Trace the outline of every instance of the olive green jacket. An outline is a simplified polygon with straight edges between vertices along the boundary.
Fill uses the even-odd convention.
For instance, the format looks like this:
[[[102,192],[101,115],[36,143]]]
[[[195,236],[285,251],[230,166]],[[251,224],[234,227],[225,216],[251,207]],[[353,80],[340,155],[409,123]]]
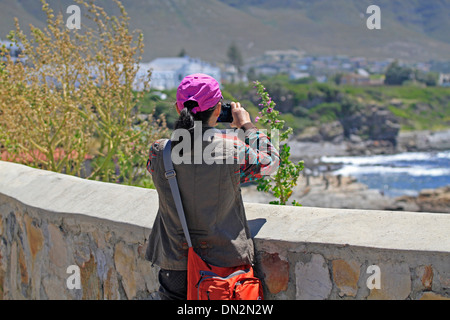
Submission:
[[[233,146],[229,144],[225,147],[217,137],[208,142],[203,142],[202,146],[203,150],[212,143],[216,144],[215,150],[221,149],[212,156],[216,159],[223,158],[223,163],[203,164],[175,164],[174,167],[188,226],[194,249],[207,263],[222,267],[230,267],[253,264],[254,248],[246,218],[244,207],[241,195],[239,170],[241,166],[237,163],[227,164],[226,158],[233,157],[235,153]],[[163,151],[167,140],[159,140],[153,144],[152,150],[153,154],[150,169],[159,197],[159,209],[150,235],[146,253],[146,258],[163,269],[172,270],[186,270],[188,248],[168,182],[165,176],[165,170],[163,160]]]

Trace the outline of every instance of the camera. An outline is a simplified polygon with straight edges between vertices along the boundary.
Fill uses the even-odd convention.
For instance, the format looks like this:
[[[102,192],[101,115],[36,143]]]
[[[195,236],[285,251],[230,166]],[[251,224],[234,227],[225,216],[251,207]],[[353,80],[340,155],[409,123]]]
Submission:
[[[231,104],[229,103],[222,103],[221,112],[219,117],[217,121],[220,123],[232,123],[234,120],[232,114]]]

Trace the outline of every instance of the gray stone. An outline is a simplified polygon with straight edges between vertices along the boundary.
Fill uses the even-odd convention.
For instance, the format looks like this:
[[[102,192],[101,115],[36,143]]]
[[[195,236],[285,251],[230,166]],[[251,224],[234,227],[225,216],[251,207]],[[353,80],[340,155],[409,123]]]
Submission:
[[[408,264],[404,263],[383,263],[378,265],[380,269],[381,275],[381,285],[380,289],[372,289],[368,298],[368,299],[381,300],[402,300],[406,299],[410,295],[412,282],[411,281],[411,276]]]
[[[297,289],[296,298],[298,300],[322,300],[328,298],[332,289],[332,281],[331,283],[328,267],[325,260],[322,255],[317,254],[313,254],[310,262],[306,263],[298,262],[295,267],[296,285]]]

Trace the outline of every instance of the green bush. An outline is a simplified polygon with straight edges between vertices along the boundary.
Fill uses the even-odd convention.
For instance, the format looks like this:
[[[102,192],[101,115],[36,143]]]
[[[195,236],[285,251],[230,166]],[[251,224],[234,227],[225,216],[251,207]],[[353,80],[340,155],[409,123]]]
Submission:
[[[257,122],[269,127],[268,135],[270,139],[276,131],[279,138],[279,145],[280,162],[278,170],[274,175],[260,179],[257,189],[263,192],[270,192],[279,200],[270,202],[271,204],[286,205],[293,192],[293,187],[297,185],[297,181],[301,172],[304,168],[304,163],[302,162],[295,164],[290,160],[290,148],[287,143],[282,143],[288,140],[289,136],[294,131],[290,127],[284,129],[286,122],[280,118],[280,113],[276,108],[276,104],[270,96],[263,85],[259,82],[255,81],[255,87],[261,100],[261,110]],[[291,204],[295,206],[301,206],[295,199]]]
[[[85,19],[90,21],[80,30],[70,30],[66,27],[62,13],[56,14],[44,0],[42,8],[47,18],[46,28],[40,29],[32,26],[28,37],[16,20],[16,28],[9,36],[10,40],[24,47],[23,55],[27,57],[27,64],[13,63],[9,58],[0,75],[0,135],[2,142],[1,151],[6,151],[8,160],[47,170],[85,177],[95,180],[136,185],[149,185],[145,168],[148,157],[148,148],[152,141],[166,134],[165,123],[151,117],[146,120],[139,119],[136,109],[142,94],[133,91],[133,86],[143,51],[143,35],[129,31],[129,18],[120,1],[115,1],[121,16],[115,17],[109,16],[101,7],[83,0],[76,0],[87,12]]]

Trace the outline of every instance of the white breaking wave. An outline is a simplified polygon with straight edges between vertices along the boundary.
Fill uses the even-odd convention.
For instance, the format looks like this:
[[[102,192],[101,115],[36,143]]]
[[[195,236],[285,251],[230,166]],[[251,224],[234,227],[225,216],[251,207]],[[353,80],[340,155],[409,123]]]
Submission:
[[[407,189],[401,189],[389,188],[387,192],[390,194],[393,194],[397,196],[403,196],[403,195],[407,196],[411,196],[413,197],[418,196],[419,192],[419,190]]]
[[[450,166],[438,167],[425,164],[421,165],[415,164],[408,165],[408,162],[415,162],[419,161],[432,162],[436,160],[446,162],[447,159],[450,159],[450,151],[436,152],[438,153],[424,152],[414,152],[389,155],[362,156],[350,157],[322,157],[321,161],[325,163],[343,164],[342,168],[334,172],[337,175],[352,176],[356,176],[374,174],[382,175],[393,174],[402,174],[419,177],[420,176],[430,176],[434,177],[450,175]]]
[[[439,152],[436,156],[437,158],[444,159],[450,159],[450,151],[446,151],[444,152]]]
[[[345,157],[322,157],[321,161],[325,163],[347,164],[358,165],[373,165],[378,164],[378,165],[401,161],[425,161],[430,160],[437,157],[440,158],[450,158],[450,152],[441,152],[437,154],[429,153],[424,153],[416,152],[414,153],[404,153],[392,155],[383,155],[367,156]]]
[[[450,175],[450,168],[440,168],[414,167],[400,167],[378,166],[370,166],[346,165],[333,173],[336,175],[351,176],[356,176],[372,174],[380,174],[384,175],[389,174],[404,174],[412,176],[434,176],[434,177],[446,175]]]

